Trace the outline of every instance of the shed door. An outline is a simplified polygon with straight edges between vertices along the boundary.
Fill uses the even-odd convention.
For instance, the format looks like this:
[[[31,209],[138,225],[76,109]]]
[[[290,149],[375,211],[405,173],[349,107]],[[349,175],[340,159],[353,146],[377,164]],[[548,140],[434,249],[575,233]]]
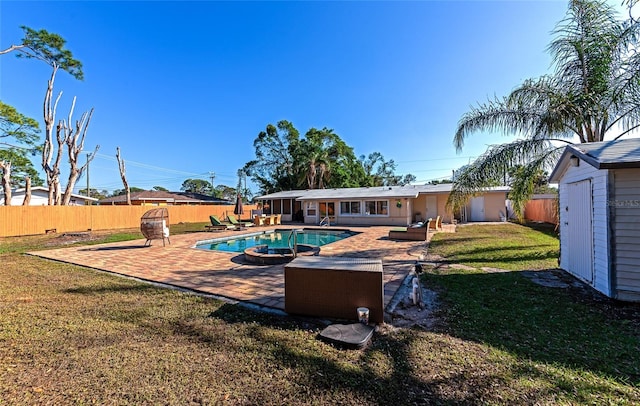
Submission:
[[[568,184],[568,204],[565,209],[567,212],[567,222],[565,223],[567,230],[567,249],[569,272],[582,279],[588,282],[593,282],[593,247],[592,224],[592,201],[591,180],[585,180],[578,182]]]
[[[469,221],[473,222],[480,221],[485,221],[484,204],[484,196],[478,196],[480,197],[475,197],[470,200],[470,206],[471,212],[469,217]]]

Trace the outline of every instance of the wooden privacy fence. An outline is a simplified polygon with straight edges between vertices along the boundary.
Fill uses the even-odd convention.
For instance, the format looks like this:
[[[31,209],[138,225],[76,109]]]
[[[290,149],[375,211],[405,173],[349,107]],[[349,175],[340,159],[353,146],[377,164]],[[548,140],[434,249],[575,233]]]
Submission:
[[[538,199],[536,200],[531,200],[526,204],[524,212],[524,218],[528,220],[545,222],[553,224],[558,224],[558,216],[557,199]]]
[[[0,237],[18,236],[43,234],[48,230],[54,230],[59,233],[93,230],[104,230],[134,228],[140,227],[140,218],[147,211],[158,206],[110,206],[0,206]],[[185,223],[209,222],[209,215],[216,215],[223,220],[227,214],[233,214],[234,206],[226,205],[208,205],[186,206],[180,205],[176,206],[162,206],[168,208],[170,224]],[[258,206],[252,205],[245,205],[243,218],[249,218],[249,213]]]

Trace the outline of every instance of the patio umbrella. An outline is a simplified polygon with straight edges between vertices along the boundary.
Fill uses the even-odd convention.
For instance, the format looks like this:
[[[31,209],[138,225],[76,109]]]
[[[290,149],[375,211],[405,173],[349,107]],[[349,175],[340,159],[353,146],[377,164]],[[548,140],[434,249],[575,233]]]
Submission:
[[[238,220],[240,220],[244,212],[243,209],[242,198],[240,194],[238,192],[236,203],[234,209],[234,214],[238,216]]]

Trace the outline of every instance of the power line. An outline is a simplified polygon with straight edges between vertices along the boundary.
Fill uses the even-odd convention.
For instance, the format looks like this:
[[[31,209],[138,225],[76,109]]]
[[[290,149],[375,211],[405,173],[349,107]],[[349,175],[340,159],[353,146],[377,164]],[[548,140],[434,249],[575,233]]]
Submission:
[[[457,157],[442,158],[424,159],[420,160],[400,161],[396,161],[394,160],[395,163],[409,163],[424,162],[441,161],[445,160],[449,161],[455,159],[466,159],[477,158],[477,156],[455,156]]]
[[[190,175],[203,175],[190,172],[182,171],[173,169],[165,168],[147,164],[129,160],[126,160],[126,164],[128,165],[149,169],[179,174]],[[108,155],[100,154],[96,154],[98,157],[112,161],[117,161],[115,158]]]

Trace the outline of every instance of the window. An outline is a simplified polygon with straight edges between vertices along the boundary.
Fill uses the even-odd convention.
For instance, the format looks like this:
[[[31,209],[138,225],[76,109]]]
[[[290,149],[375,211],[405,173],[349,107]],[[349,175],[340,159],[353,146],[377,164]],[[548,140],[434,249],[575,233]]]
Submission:
[[[365,201],[366,214],[373,215],[388,215],[388,201]]]
[[[291,214],[291,199],[284,199],[282,205],[282,214],[287,214],[287,215]]]
[[[335,214],[335,206],[334,202],[320,202],[319,205],[320,215],[324,217],[325,216],[334,216]]]
[[[345,215],[357,215],[361,214],[361,202],[359,201],[344,201],[340,202],[340,214]]]
[[[306,206],[306,208],[307,216],[316,216],[316,203],[314,202],[308,202]]]

